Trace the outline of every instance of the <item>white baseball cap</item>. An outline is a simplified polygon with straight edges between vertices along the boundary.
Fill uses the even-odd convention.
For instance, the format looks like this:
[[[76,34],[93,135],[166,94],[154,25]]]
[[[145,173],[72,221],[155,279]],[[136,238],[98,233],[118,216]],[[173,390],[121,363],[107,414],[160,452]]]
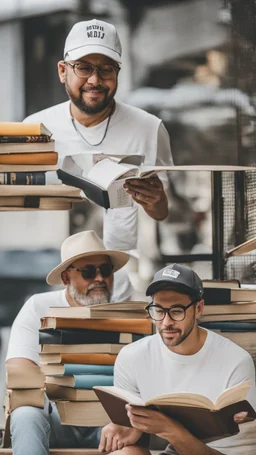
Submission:
[[[64,50],[64,60],[76,60],[90,54],[102,54],[112,59],[118,63],[121,63],[121,56],[122,50],[120,40],[116,29],[113,25],[103,21],[92,19],[94,20],[78,22],[73,26],[66,39]]]

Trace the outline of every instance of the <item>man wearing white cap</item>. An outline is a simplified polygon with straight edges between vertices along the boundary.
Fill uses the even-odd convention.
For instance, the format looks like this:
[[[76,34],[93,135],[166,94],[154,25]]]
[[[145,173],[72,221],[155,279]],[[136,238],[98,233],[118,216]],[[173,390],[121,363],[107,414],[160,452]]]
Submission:
[[[56,144],[56,148],[61,160],[64,156],[84,153],[88,154],[85,173],[89,171],[93,164],[92,154],[99,151],[106,154],[121,155],[137,154],[145,156],[144,165],[173,165],[170,147],[169,136],[161,120],[154,116],[139,109],[114,100],[118,83],[118,75],[120,70],[122,49],[117,31],[113,25],[99,20],[94,19],[89,21],[78,22],[73,27],[67,37],[65,44],[63,60],[58,62],[59,79],[65,86],[69,101],[51,107],[26,118],[25,122],[42,122],[52,131]],[[137,244],[137,204],[130,208],[110,209],[104,214],[104,233],[103,237],[105,246],[112,249],[129,250],[136,248]],[[141,205],[149,216],[157,220],[164,220],[167,215],[167,200],[161,180],[157,177],[154,178],[134,181],[126,184],[126,188],[136,202]]]
[[[88,306],[95,304],[106,303],[110,301],[113,287],[114,273],[125,265],[129,259],[129,255],[123,252],[112,250],[106,250],[102,242],[94,231],[86,231],[71,236],[63,242],[61,250],[61,263],[49,273],[46,280],[51,285],[57,285],[64,283],[65,289],[53,291],[35,295],[28,299],[20,311],[13,324],[7,354],[7,365],[22,365],[26,366],[39,365],[39,354],[40,350],[39,341],[40,318],[47,316],[50,307]],[[49,455],[49,447],[97,447],[100,436],[100,428],[93,428],[66,426],[61,425],[58,413],[54,405],[49,407],[47,402],[44,409],[33,407],[20,407],[14,410],[11,415],[11,430],[13,451],[14,455]]]

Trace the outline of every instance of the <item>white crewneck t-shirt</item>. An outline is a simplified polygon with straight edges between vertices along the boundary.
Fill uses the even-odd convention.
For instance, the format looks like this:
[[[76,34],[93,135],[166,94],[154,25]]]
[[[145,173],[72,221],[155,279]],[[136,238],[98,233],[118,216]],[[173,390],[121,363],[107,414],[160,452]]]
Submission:
[[[214,401],[225,389],[246,381],[250,379],[253,385],[247,397],[248,400],[256,410],[255,370],[253,362],[249,354],[244,350],[229,340],[211,331],[207,331],[207,336],[203,347],[195,355],[179,355],[169,350],[164,344],[159,334],[147,337],[123,348],[118,355],[115,366],[114,381],[115,385],[133,393],[139,396],[145,401],[158,395],[179,392],[187,392],[201,394]],[[250,433],[249,437],[254,439],[253,446],[256,454],[256,433],[253,437],[252,424],[255,432],[255,422],[241,425],[241,433],[233,437],[210,443],[209,446],[221,451],[221,453],[231,455],[234,446],[240,446],[242,455],[247,455],[246,448],[244,451],[241,441],[246,445],[246,431]]]

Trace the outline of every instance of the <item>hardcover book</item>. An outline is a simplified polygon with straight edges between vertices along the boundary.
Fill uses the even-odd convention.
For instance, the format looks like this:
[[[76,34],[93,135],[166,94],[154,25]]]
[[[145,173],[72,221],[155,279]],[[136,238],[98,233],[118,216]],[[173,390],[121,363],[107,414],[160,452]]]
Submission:
[[[214,287],[204,288],[203,298],[205,302],[205,305],[217,305],[228,304],[234,302],[250,302],[256,301],[256,290],[254,289],[239,288],[235,289]]]
[[[44,329],[39,331],[39,343],[42,344],[77,345],[86,343],[91,344],[114,343],[127,344],[138,340],[144,337],[144,334],[138,333],[139,334],[127,333],[121,333],[118,331],[105,331],[82,329],[61,329],[56,330],[50,329]]]
[[[4,403],[5,411],[9,414],[14,410],[19,407],[24,406],[32,406],[42,408],[44,408],[44,388],[39,389],[14,389],[16,390],[7,389],[6,391]]]
[[[17,144],[24,143],[44,143],[49,142],[51,141],[50,136],[44,135],[36,135],[32,136],[30,135],[26,135],[10,136],[6,135],[4,136],[0,136],[0,144],[9,143],[7,144],[14,143],[19,143]]]
[[[117,355],[118,354],[96,353],[68,353],[50,354],[46,354],[40,353],[40,361],[41,365],[61,363],[66,364],[79,364],[89,368],[89,365],[114,365]]]
[[[48,375],[50,374],[46,373],[47,379],[51,376],[55,384],[81,389],[92,389],[96,385],[113,386],[113,376],[104,374],[82,374],[66,375],[62,376],[59,372],[59,374]]]
[[[35,366],[14,365],[6,364],[6,387],[9,389],[39,389],[44,387],[44,375],[39,367],[35,365]]]
[[[6,172],[4,173],[0,173],[0,185],[45,185],[46,180],[45,173],[46,172]]]
[[[98,398],[93,390],[81,389],[77,389],[70,387],[62,386],[49,381],[56,378],[47,375],[45,384],[46,392],[48,398],[53,400],[58,399],[73,401],[98,401]]]
[[[50,140],[46,142],[38,142],[21,142],[3,143],[0,137],[0,154],[20,154],[37,153],[54,152],[55,150],[55,142],[54,140]],[[40,136],[43,137],[48,137],[46,136]]]
[[[65,344],[67,345],[60,344],[41,344],[41,353],[46,354],[54,354],[67,353],[71,354],[90,353],[99,353],[118,354],[125,344],[113,344],[109,343],[99,344],[93,343],[95,344]]]
[[[43,123],[33,123],[13,122],[0,122],[0,136],[32,136],[45,135],[50,137],[53,135],[52,134],[46,127]]]
[[[62,167],[58,171],[58,177],[63,183],[74,186],[83,190],[87,198],[106,209],[113,208],[129,207],[133,205],[132,197],[127,193],[123,186],[127,179],[142,179],[154,176],[158,173],[169,171],[201,171],[207,171],[228,170],[232,171],[245,170],[252,170],[252,167],[236,166],[148,166],[144,165],[140,166],[136,165],[131,162],[117,162],[110,156],[97,162],[92,167],[87,175],[84,172],[85,166],[82,165],[80,156],[78,165],[76,155],[64,157]]]
[[[152,334],[153,329],[153,325],[151,320],[147,319],[78,319],[51,317],[45,317],[41,319],[41,328],[44,329],[52,328],[53,329],[59,329],[72,328],[93,330],[104,331],[115,331],[132,333],[147,334]]]
[[[17,165],[56,165],[58,161],[58,153],[53,151],[50,152],[46,151],[47,152],[33,153],[10,153],[0,154],[0,164],[7,165],[7,164],[12,165],[12,164]]]
[[[209,442],[231,436],[239,432],[239,427],[234,421],[233,417],[235,413],[247,411],[249,416],[253,421],[256,417],[256,413],[250,404],[246,401],[246,397],[251,385],[250,381],[247,381],[224,391],[218,398],[215,403],[206,397],[201,395],[188,393],[176,393],[157,396],[145,402],[135,395],[120,388],[114,387],[95,386],[93,389],[113,423],[125,426],[131,426],[125,407],[129,403],[135,406],[149,407],[157,410],[169,416],[183,424],[195,437],[205,442]]]
[[[65,401],[57,400],[56,404],[60,417],[61,423],[64,425],[68,425],[92,427],[104,426],[108,424],[110,420],[100,402],[79,402]]]
[[[112,303],[104,304],[93,305],[92,307],[51,307],[48,312],[47,317],[75,318],[79,319],[88,318],[96,319],[109,318],[147,318],[148,316],[147,312],[145,309],[148,303],[144,302],[130,301],[132,302],[116,302]]]

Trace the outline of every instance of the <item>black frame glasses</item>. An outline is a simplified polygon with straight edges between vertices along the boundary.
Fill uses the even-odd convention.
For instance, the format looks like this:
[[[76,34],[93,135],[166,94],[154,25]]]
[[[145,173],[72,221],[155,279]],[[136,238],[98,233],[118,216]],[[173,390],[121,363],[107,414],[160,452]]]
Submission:
[[[145,309],[146,311],[147,309],[150,318],[156,321],[162,321],[165,319],[166,313],[173,321],[180,322],[184,320],[186,316],[186,312],[188,308],[197,303],[200,299],[197,298],[197,299],[190,302],[187,306],[181,305],[175,305],[169,308],[164,308],[157,304],[154,304],[154,302],[149,303]],[[158,308],[162,314],[161,318],[159,313],[159,318],[152,317],[151,312],[152,308],[154,312],[155,307],[156,309]]]
[[[81,62],[71,63],[67,61],[64,61],[64,64],[70,66],[73,70],[74,74],[78,77],[82,79],[86,79],[88,78],[96,71],[99,77],[104,80],[114,79],[116,78],[119,71],[120,71],[120,67],[118,65],[110,64],[105,64],[97,66],[90,64],[92,63],[86,62]]]
[[[98,272],[100,273],[103,278],[107,278],[111,276],[113,274],[113,270],[114,266],[110,263],[105,263],[98,266],[92,264],[88,265],[81,269],[75,267],[71,265],[66,269],[69,270],[71,269],[80,272],[84,280],[93,279],[95,278]]]

